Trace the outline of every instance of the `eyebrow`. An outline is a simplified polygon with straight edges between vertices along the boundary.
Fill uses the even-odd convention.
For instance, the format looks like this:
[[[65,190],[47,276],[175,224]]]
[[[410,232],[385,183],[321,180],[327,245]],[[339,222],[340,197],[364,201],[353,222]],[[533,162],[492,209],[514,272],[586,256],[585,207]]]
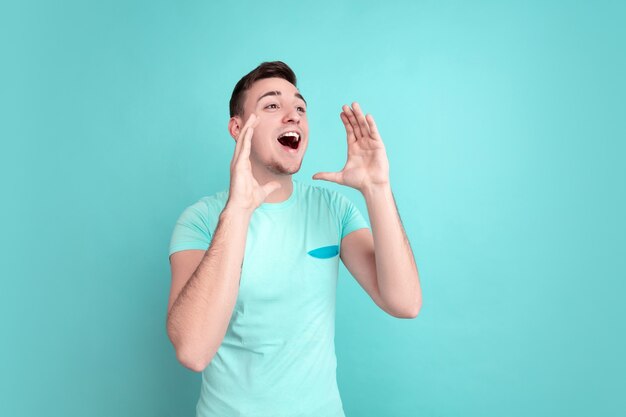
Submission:
[[[276,91],[270,91],[263,94],[257,99],[257,102],[261,100],[263,98],[269,96],[280,96],[283,94],[279,91],[275,90]],[[294,96],[299,98],[305,102],[305,104],[307,104],[306,100],[304,98],[301,94],[297,93],[295,93]]]

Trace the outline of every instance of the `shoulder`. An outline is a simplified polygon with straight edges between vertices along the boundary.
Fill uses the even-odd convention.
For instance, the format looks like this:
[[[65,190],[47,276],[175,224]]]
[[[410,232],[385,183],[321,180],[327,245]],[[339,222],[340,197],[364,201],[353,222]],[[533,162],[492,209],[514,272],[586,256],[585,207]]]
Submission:
[[[303,199],[311,201],[312,200],[320,200],[324,201],[330,205],[334,204],[338,199],[345,198],[339,192],[330,189],[319,185],[309,184],[297,181],[294,180],[294,186],[298,187],[298,191],[300,195]]]
[[[224,190],[208,196],[203,197],[194,203],[186,207],[181,215],[181,219],[190,217],[200,219],[207,221],[211,218],[219,215],[223,209],[228,198],[228,191]]]
[[[309,207],[315,207],[319,210],[328,211],[333,216],[341,219],[354,210],[354,204],[345,196],[341,192],[322,186],[301,183],[297,183],[299,187],[300,194],[305,205]]]
[[[217,209],[221,212],[226,203],[228,199],[228,190],[223,190],[212,195],[203,197],[195,204],[199,206],[204,207],[209,210],[213,209]]]

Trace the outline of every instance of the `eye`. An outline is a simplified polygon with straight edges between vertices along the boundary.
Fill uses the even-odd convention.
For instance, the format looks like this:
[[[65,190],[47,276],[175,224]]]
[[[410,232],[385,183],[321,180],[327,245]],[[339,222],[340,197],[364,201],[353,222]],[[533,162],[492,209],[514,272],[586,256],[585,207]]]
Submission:
[[[266,106],[265,105],[265,109],[278,109],[278,105],[274,103],[270,104]]]
[[[297,111],[298,111],[302,113],[306,113],[306,109],[304,107],[300,106],[297,107]]]

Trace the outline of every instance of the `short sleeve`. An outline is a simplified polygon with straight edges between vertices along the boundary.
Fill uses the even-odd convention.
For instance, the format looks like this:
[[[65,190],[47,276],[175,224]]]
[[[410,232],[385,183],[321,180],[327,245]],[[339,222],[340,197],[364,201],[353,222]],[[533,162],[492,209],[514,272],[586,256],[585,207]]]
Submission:
[[[349,199],[337,192],[334,192],[333,201],[336,206],[336,210],[340,217],[341,229],[341,239],[353,231],[364,228],[370,228],[368,223],[360,211]]]
[[[210,244],[212,237],[212,231],[209,226],[209,222],[207,208],[206,204],[199,202],[186,208],[176,222],[172,235],[169,247],[169,256],[178,251],[194,249],[207,250]]]

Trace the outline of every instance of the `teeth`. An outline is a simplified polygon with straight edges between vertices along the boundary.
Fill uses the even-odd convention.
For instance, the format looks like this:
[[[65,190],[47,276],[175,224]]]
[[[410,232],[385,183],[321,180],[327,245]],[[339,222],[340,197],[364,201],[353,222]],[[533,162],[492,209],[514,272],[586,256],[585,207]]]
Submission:
[[[297,132],[291,131],[287,132],[286,132],[280,135],[279,138],[282,137],[286,136],[290,136],[295,137],[298,142],[300,140],[300,136]]]

